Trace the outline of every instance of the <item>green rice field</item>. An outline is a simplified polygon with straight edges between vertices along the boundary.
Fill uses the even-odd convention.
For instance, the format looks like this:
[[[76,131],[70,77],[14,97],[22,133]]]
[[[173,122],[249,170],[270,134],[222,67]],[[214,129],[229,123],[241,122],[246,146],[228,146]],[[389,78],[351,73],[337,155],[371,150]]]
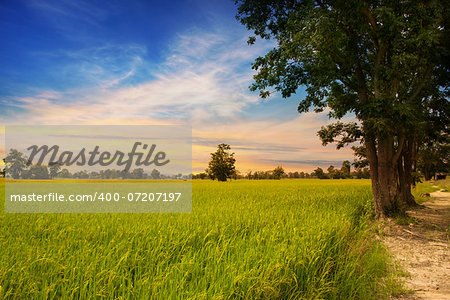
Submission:
[[[93,299],[296,299],[377,299],[387,297],[392,293],[396,283],[391,259],[380,242],[375,237],[369,180],[244,180],[221,183],[208,180],[193,181],[193,212],[189,214],[4,214],[4,182],[0,187],[1,200],[0,229],[0,299]]]

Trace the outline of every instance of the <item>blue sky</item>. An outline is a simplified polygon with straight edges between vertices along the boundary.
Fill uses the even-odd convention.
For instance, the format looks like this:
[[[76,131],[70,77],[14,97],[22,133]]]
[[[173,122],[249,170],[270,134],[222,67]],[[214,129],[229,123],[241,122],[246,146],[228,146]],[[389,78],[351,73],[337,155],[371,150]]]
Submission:
[[[248,46],[246,42],[249,32],[235,20],[236,9],[232,1],[67,1],[30,0],[26,1],[0,1],[0,33],[3,37],[0,49],[0,104],[2,108],[0,124],[190,124],[193,129],[193,171],[201,171],[206,166],[209,154],[219,142],[230,143],[238,159],[238,168],[245,172],[251,169],[266,170],[282,164],[287,170],[312,170],[315,166],[339,165],[343,159],[353,159],[350,150],[336,151],[333,146],[322,147],[315,133],[327,121],[326,116],[310,113],[300,116],[295,109],[303,95],[301,90],[293,99],[280,99],[279,95],[263,101],[248,90],[252,77],[251,62],[274,46],[272,41],[259,41],[253,46]]]
[[[59,90],[92,84],[91,80],[82,74],[65,73],[61,76],[60,70],[75,71],[79,63],[85,64],[98,63],[103,68],[109,67],[110,76],[118,75],[129,67],[135,57],[156,65],[164,62],[171,45],[178,34],[205,28],[225,27],[233,17],[235,10],[233,3],[226,1],[106,1],[54,1],[32,0],[30,1],[3,1],[0,5],[0,32],[3,38],[0,61],[2,66],[1,83],[2,95],[17,95],[17,88],[46,88]],[[143,68],[125,83],[137,83],[148,79],[152,72]],[[83,55],[103,56],[104,61],[98,61],[99,57],[87,59]]]

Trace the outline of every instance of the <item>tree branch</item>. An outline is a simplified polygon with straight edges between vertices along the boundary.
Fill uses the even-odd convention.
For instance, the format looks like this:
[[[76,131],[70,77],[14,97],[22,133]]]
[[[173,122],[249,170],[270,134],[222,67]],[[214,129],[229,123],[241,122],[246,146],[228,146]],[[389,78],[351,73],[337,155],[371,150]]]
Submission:
[[[376,21],[374,17],[367,8],[363,8],[362,7],[361,12],[366,17],[374,31],[378,31],[378,26]],[[379,48],[379,44],[378,39],[374,36],[372,37],[371,37],[377,49]]]
[[[424,78],[421,80],[416,89],[413,93],[409,98],[409,102],[412,102],[420,93],[425,85],[425,84],[427,81],[427,79],[426,79],[429,75],[431,71],[431,67],[432,68],[431,64],[428,64],[427,68],[425,72]]]
[[[403,135],[401,135],[400,140],[398,142],[398,148],[394,155],[393,159],[393,163],[396,164],[402,153],[405,142],[405,136]]]

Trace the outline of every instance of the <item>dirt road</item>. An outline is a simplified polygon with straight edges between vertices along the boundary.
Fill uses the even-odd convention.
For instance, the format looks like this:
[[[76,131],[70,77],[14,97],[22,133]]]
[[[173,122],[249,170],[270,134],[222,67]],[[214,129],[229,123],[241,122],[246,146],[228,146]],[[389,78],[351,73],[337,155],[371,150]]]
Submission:
[[[432,193],[430,200],[424,203],[424,207],[408,211],[408,215],[414,219],[412,223],[408,225],[398,225],[391,221],[386,232],[384,239],[386,245],[391,252],[404,267],[410,275],[406,280],[406,287],[414,292],[412,295],[405,295],[402,299],[450,299],[450,252],[449,248],[450,210],[450,193],[441,191]]]

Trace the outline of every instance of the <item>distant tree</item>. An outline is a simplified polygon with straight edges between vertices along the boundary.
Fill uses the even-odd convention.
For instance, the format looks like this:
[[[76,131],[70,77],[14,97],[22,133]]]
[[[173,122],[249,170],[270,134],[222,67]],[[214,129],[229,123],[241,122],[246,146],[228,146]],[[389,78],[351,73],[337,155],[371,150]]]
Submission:
[[[5,161],[6,175],[10,175],[13,179],[19,179],[26,168],[27,168],[28,164],[28,160],[26,156],[22,153],[15,149],[11,149],[8,155],[6,156]]]
[[[244,178],[243,177],[240,171],[239,170],[235,170],[231,177],[232,178],[235,180],[240,179]]]
[[[59,173],[59,177],[62,178],[71,178],[72,176],[72,175],[68,169],[62,169]]]
[[[371,177],[371,173],[368,167],[364,167],[366,168],[363,168],[362,173],[362,178],[365,179],[370,179]]]
[[[112,179],[125,178],[130,174],[127,174],[127,172],[120,171],[113,169],[108,169],[104,170],[101,170],[99,173],[101,178],[104,179]],[[74,175],[75,177],[75,174]]]
[[[320,179],[327,179],[328,177],[325,173],[322,168],[318,167],[318,168],[314,170],[314,171],[311,175],[315,176]]]
[[[155,169],[153,169],[150,175],[152,179],[161,179],[161,175],[160,171],[159,171]]]
[[[331,179],[335,179],[335,174],[336,170],[334,166],[330,165],[327,169],[328,173],[328,175]]]
[[[93,171],[89,173],[89,179],[99,179],[101,178],[99,173],[95,171]],[[61,171],[59,176],[61,177],[61,175],[62,171]]]
[[[61,165],[57,162],[51,162],[53,163],[49,163],[48,169],[49,171],[49,175],[51,179],[56,178],[61,168]]]
[[[417,170],[421,172],[424,176],[425,180],[429,180],[433,177],[436,172],[450,172],[450,136],[446,135],[443,135],[440,140],[428,143],[423,145],[418,152],[417,162],[416,164]]]
[[[362,177],[362,170],[360,169],[356,169],[352,172],[351,173],[352,178],[359,179],[363,178]]]
[[[280,166],[277,166],[273,171],[273,178],[276,179],[281,179],[282,177],[285,173],[284,169]]]
[[[4,166],[1,170],[0,168],[0,177],[5,177],[5,168]],[[3,162],[5,166],[5,159],[3,159]]]
[[[350,173],[347,174],[347,169],[340,169],[342,170],[337,169],[333,166],[330,166],[327,170],[328,172],[329,173],[325,175],[332,179],[341,179],[348,178],[350,177]]]
[[[89,177],[89,175],[87,171],[85,170],[81,170],[83,171],[79,171],[73,174],[73,178],[82,179],[88,179]]]
[[[341,177],[344,178],[349,178],[350,176],[351,169],[351,165],[350,161],[346,160],[342,163],[341,172]]]
[[[300,172],[299,177],[300,178],[305,178],[306,176],[305,177],[305,172]]]
[[[130,175],[132,176],[129,176],[133,179],[144,179],[144,169],[142,168],[137,168],[132,171]]]
[[[48,166],[40,165],[31,165],[29,169],[29,174],[27,177],[30,179],[48,179],[50,178],[49,171],[47,167]]]
[[[206,171],[210,177],[214,180],[216,178],[220,181],[225,181],[233,175],[235,171],[235,162],[234,153],[230,153],[231,147],[227,144],[219,144],[217,151],[211,154],[211,158],[208,167]]]

